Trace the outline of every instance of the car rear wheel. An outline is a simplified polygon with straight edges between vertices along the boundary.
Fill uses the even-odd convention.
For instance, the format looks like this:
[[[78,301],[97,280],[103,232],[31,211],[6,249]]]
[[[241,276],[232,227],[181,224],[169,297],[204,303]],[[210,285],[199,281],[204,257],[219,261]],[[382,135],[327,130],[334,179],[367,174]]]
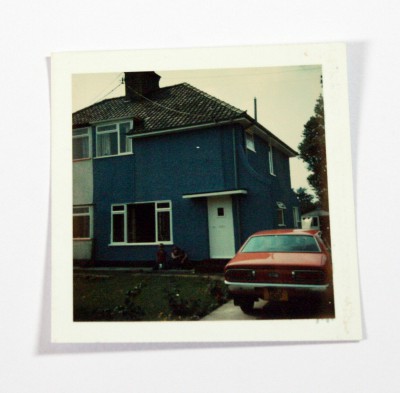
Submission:
[[[251,313],[253,310],[254,304],[254,300],[250,300],[246,299],[248,300],[241,300],[239,304],[240,307],[243,312],[247,314],[247,313]]]

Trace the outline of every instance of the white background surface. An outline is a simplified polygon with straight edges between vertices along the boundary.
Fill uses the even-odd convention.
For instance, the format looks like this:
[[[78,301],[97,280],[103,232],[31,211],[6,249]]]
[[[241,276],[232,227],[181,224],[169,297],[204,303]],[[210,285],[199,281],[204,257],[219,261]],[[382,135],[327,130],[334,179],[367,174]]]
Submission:
[[[0,389],[6,392],[202,392],[206,391],[333,392],[400,392],[398,289],[400,266],[396,250],[399,215],[397,199],[399,192],[399,133],[398,129],[400,65],[398,20],[400,7],[396,1],[276,1],[186,1],[168,2],[137,1],[55,2],[3,1],[0,14],[0,40],[2,52],[0,67],[1,134],[0,157],[2,190],[0,197],[2,212],[0,229],[2,273],[0,277],[1,298]],[[364,318],[365,340],[359,343],[289,344],[241,344],[53,345],[49,343],[50,273],[49,200],[50,140],[49,71],[46,58],[53,51],[197,47],[329,42],[348,42],[349,82],[353,164],[361,284]]]

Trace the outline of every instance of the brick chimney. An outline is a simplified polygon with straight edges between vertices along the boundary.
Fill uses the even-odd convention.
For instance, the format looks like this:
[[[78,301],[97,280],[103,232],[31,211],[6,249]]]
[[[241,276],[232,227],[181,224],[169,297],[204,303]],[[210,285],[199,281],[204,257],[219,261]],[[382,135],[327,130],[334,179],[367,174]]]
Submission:
[[[147,94],[152,91],[159,89],[159,84],[160,76],[152,71],[147,72],[125,72],[125,94],[127,99],[134,100],[140,99],[141,95],[145,96]]]

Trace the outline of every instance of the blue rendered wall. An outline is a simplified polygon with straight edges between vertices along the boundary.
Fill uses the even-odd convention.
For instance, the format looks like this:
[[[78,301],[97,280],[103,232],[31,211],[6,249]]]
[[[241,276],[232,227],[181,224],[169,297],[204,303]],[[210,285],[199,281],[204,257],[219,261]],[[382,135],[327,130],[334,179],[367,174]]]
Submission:
[[[240,217],[241,239],[242,243],[249,235],[257,231],[278,228],[277,215],[277,200],[286,204],[285,218],[286,228],[292,228],[294,225],[293,221],[292,206],[299,206],[297,201],[290,186],[290,179],[289,158],[284,154],[274,148],[274,171],[276,176],[270,174],[268,155],[269,148],[267,143],[257,136],[254,137],[255,143],[255,152],[246,149],[243,133],[238,132],[237,136],[238,142],[238,161],[239,187],[247,189],[248,193],[246,197],[242,197],[239,204]]]
[[[298,206],[290,185],[289,158],[274,148],[275,177],[269,173],[268,154],[268,144],[255,135],[255,153],[246,149],[243,129],[238,124],[207,129],[134,139],[132,155],[96,159],[93,163],[94,183],[94,215],[95,257],[97,261],[110,263],[119,262],[150,261],[155,259],[156,245],[138,246],[110,246],[111,214],[111,204],[116,203],[128,203],[167,200],[172,201],[173,242],[186,250],[193,261],[209,258],[207,198],[183,199],[181,195],[237,189],[247,189],[248,195],[233,196],[233,208],[236,248],[251,234],[259,230],[277,228],[277,208],[276,201],[284,202],[287,207],[285,214],[286,227],[293,227],[292,206]],[[167,252],[172,248],[168,245]]]
[[[93,167],[94,179],[94,195],[95,215],[94,232],[96,241],[95,252],[95,259],[101,262],[146,261],[155,260],[156,245],[138,246],[110,246],[111,214],[111,204],[116,203],[128,203],[164,200],[170,200],[172,204],[173,236],[174,243],[185,249],[193,261],[209,258],[207,200],[203,198],[199,199],[183,199],[181,195],[197,193],[220,191],[235,188],[234,177],[232,126],[220,127],[215,128],[133,139],[133,155],[95,159]],[[166,246],[168,252],[172,246]]]

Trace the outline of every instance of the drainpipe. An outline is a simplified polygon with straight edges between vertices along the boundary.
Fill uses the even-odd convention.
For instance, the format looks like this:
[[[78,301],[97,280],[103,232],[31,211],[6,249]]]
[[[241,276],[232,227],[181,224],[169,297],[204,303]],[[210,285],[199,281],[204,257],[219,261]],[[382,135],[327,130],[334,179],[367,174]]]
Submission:
[[[232,131],[233,149],[234,171],[234,185],[235,189],[238,189],[238,177],[237,158],[235,130],[235,125],[233,125]],[[238,226],[237,232],[239,247],[242,243],[241,238],[241,224],[239,206],[239,200],[237,199],[235,200],[236,212],[236,219]]]
[[[238,179],[237,162],[236,145],[235,130],[235,126],[233,125],[232,133],[233,141],[233,150],[234,168],[234,185],[235,189],[238,189]]]

